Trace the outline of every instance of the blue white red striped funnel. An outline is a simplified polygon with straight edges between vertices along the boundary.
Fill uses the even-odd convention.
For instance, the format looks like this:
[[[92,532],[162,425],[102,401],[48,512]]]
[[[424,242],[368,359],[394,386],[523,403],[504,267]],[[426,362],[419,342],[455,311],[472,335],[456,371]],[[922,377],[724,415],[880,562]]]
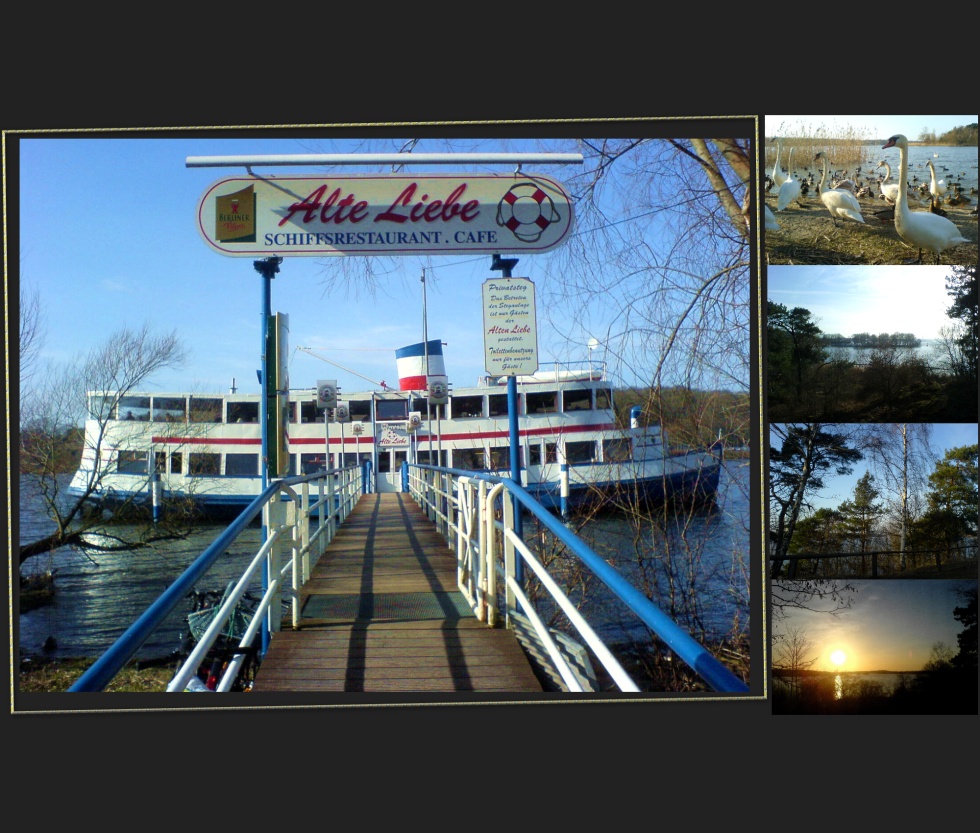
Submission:
[[[400,390],[426,391],[428,387],[427,379],[438,378],[447,380],[442,350],[442,342],[438,340],[432,340],[407,346],[396,350],[396,358]],[[426,357],[426,344],[428,356],[428,368],[425,367]]]

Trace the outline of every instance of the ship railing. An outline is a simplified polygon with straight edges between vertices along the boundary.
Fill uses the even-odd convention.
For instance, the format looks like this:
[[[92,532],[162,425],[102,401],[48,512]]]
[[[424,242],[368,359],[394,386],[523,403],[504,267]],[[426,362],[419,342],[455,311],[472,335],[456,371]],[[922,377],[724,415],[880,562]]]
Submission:
[[[300,591],[316,563],[363,493],[370,491],[370,462],[272,481],[105,652],[70,686],[69,691],[102,691],[168,617],[193,592],[196,584],[217,564],[255,519],[261,515],[265,533],[263,542],[233,587],[225,594],[215,614],[168,685],[167,692],[184,692],[203,662],[229,624],[250,586],[261,576],[263,593],[242,636],[234,635],[238,642],[213,690],[230,691],[248,654],[267,648],[269,633],[280,630],[285,607],[289,608],[294,626],[300,621]]]
[[[561,382],[573,380],[580,381],[584,379],[595,381],[603,381],[606,377],[606,364],[602,361],[594,361],[584,360],[571,362],[541,362],[536,372],[527,377],[518,377],[519,381],[533,378],[534,382],[539,383]],[[479,380],[481,386],[496,386],[506,382],[507,376],[487,375]]]
[[[534,547],[524,538],[522,512],[529,515],[603,584],[620,603],[657,636],[715,692],[747,692],[749,686],[563,524],[563,522],[511,479],[481,472],[407,463],[409,492],[456,553],[458,585],[476,617],[491,627],[506,627],[516,631],[528,652],[537,657],[548,674],[560,676],[560,688],[576,692],[595,690],[598,684],[592,659],[597,660],[620,691],[634,692],[642,690],[568,596],[557,569],[559,560],[545,558],[537,535]],[[564,615],[575,636],[551,627],[544,621],[558,610]],[[524,577],[533,573],[538,583],[533,602]]]

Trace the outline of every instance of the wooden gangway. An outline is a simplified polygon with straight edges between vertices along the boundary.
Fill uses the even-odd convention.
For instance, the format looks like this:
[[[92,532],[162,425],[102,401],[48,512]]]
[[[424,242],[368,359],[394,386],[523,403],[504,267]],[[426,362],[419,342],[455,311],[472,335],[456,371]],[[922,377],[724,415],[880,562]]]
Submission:
[[[318,561],[301,592],[301,626],[295,630],[290,623],[271,635],[268,649],[258,669],[252,690],[256,692],[314,691],[325,692],[541,692],[543,688],[516,636],[511,630],[489,627],[475,617],[457,585],[457,558],[432,523],[408,493],[375,493],[362,496]]]

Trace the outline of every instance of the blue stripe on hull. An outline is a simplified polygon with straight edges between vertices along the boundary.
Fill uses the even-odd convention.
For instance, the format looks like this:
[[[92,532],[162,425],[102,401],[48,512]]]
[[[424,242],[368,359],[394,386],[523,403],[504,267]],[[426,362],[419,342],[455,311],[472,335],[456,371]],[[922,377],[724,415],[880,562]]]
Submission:
[[[657,504],[666,502],[703,501],[712,499],[718,490],[721,464],[667,476],[659,476],[643,480],[610,482],[587,485],[570,485],[568,503],[571,508],[593,504],[604,497],[620,496],[643,503]],[[561,498],[559,484],[531,484],[525,488],[543,505],[551,509],[561,509]]]

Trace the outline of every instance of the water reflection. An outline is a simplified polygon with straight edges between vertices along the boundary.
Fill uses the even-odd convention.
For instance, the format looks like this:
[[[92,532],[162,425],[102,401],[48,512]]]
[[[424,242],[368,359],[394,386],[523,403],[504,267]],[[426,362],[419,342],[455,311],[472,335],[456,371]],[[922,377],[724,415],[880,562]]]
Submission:
[[[834,680],[834,699],[838,700],[842,699],[844,695],[843,686],[843,681],[841,675],[837,673]]]

